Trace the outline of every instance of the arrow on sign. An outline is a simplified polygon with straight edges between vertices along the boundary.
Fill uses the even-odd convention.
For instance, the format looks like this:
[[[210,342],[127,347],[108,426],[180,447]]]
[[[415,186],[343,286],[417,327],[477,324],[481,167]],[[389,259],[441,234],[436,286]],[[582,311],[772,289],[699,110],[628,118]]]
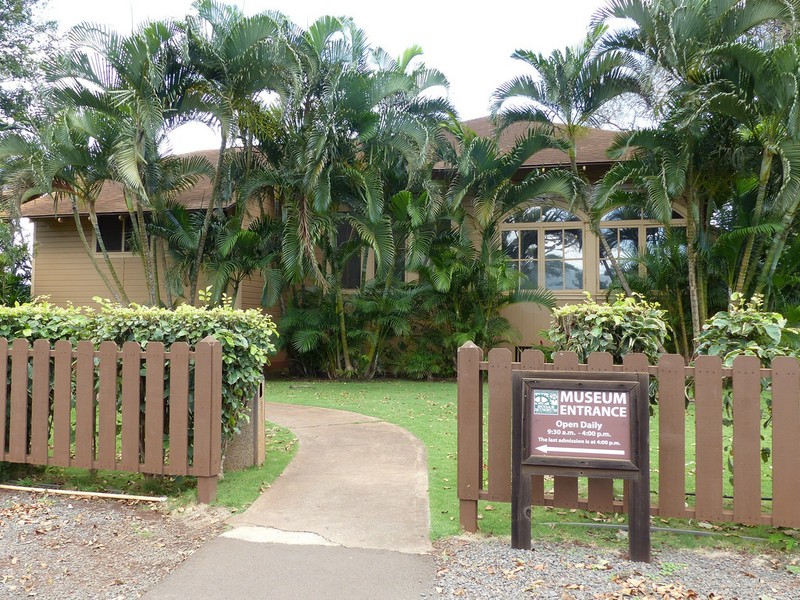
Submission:
[[[604,455],[623,455],[626,453],[622,450],[604,449],[574,448],[553,447],[544,445],[535,448],[545,454],[558,452],[563,453],[595,454]]]

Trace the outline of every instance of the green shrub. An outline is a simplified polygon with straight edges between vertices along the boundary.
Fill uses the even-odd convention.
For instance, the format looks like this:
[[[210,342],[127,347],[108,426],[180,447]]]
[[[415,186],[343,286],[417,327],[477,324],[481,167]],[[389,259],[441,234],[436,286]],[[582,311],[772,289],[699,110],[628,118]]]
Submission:
[[[16,338],[37,339],[45,339],[53,342],[66,339],[74,342],[83,339],[91,339],[93,311],[84,307],[58,307],[45,302],[35,301],[31,303],[12,306],[0,306],[0,338],[5,338],[10,341]]]
[[[651,362],[655,363],[668,335],[668,330],[665,320],[666,312],[660,309],[658,304],[648,302],[638,296],[628,297],[618,296],[615,302],[608,304],[599,304],[591,300],[588,296],[584,303],[560,307],[553,310],[553,318],[548,335],[557,351],[574,351],[583,363],[592,352],[607,352],[613,355],[615,363],[620,364],[624,355],[632,352],[645,354]]]
[[[133,305],[126,307],[95,298],[102,306],[93,319],[93,339],[97,341],[110,340],[120,345],[128,341],[135,341],[146,347],[147,341],[158,341],[168,346],[176,342],[186,342],[193,346],[209,335],[214,336],[222,345],[222,428],[223,438],[228,439],[237,433],[248,401],[254,396],[263,377],[263,369],[269,362],[269,355],[275,352],[274,340],[276,333],[271,317],[253,309],[241,310],[220,306],[209,308],[184,305],[171,309]]]
[[[798,330],[786,326],[787,321],[780,313],[763,311],[763,298],[757,294],[748,303],[742,294],[734,293],[731,297],[729,310],[718,312],[704,324],[703,330],[697,339],[697,355],[721,356],[724,366],[730,367],[737,356],[743,355],[758,356],[764,366],[768,367],[776,356],[797,355]]]
[[[725,367],[731,367],[736,357],[744,355],[758,357],[763,366],[769,367],[776,356],[797,356],[798,330],[786,326],[787,321],[780,313],[763,311],[763,298],[757,294],[748,302],[741,293],[735,293],[731,296],[729,311],[719,311],[704,324],[703,330],[697,339],[697,355],[720,356]],[[772,424],[772,396],[769,389],[769,380],[762,378],[761,382],[762,412],[761,416],[762,427],[765,431]],[[732,407],[734,401],[730,379],[726,379],[723,391],[723,403],[726,413],[722,424],[732,425]],[[733,456],[733,444],[729,441],[724,448],[728,454],[728,462],[732,472]],[[771,450],[768,444],[762,443],[761,455],[764,462],[769,460]],[[762,434],[761,438],[763,443],[766,437]]]

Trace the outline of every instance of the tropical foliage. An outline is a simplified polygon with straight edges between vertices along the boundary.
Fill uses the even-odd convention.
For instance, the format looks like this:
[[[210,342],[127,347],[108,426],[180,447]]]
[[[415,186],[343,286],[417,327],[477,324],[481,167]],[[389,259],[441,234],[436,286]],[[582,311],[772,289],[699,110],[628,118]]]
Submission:
[[[557,350],[576,352],[581,362],[585,362],[589,354],[596,352],[607,352],[612,355],[616,364],[621,364],[623,355],[633,352],[646,354],[651,363],[655,363],[669,333],[665,318],[667,313],[658,306],[635,296],[628,297],[620,296],[611,304],[599,304],[589,299],[582,303],[556,308],[553,312],[553,324],[547,334]]]
[[[544,54],[519,49],[513,55],[524,72],[499,86],[490,100],[496,136],[480,137],[458,122],[443,73],[426,66],[416,45],[393,57],[379,47],[348,17],[323,17],[303,28],[277,12],[246,16],[241,9],[213,0],[197,0],[185,19],[147,23],[127,35],[86,23],[71,30],[64,53],[54,52],[40,67],[47,84],[36,106],[47,118],[13,119],[13,126],[0,135],[0,186],[9,216],[24,202],[45,195],[68,206],[85,250],[114,303],[131,304],[96,214],[99,194],[112,187],[121,193],[130,230],[126,244],[139,258],[146,281],[148,306],[169,308],[202,303],[206,284],[211,302],[240,301],[244,282],[262,282],[261,306],[282,315],[280,341],[298,372],[368,378],[387,373],[424,377],[451,375],[456,348],[469,339],[486,348],[518,339],[504,316],[509,304],[525,302],[554,307],[556,297],[523,274],[522,262],[508,259],[502,235],[510,216],[532,203],[563,206],[586,219],[602,259],[614,267],[608,316],[593,304],[590,314],[617,327],[618,313],[641,306],[648,316],[618,335],[592,324],[575,347],[622,351],[672,349],[689,358],[706,345],[703,323],[735,299],[761,294],[764,310],[784,313],[789,326],[800,322],[800,241],[797,218],[800,207],[800,41],[795,0],[611,0],[598,12],[582,43]],[[620,133],[608,151],[617,162],[600,181],[582,169],[578,150],[591,128],[605,126],[610,111],[634,101],[648,108],[647,126]],[[651,217],[664,232],[623,262],[602,220],[617,209]],[[217,151],[175,157],[169,147],[170,134],[188,123],[203,123],[218,135]],[[560,309],[550,336],[558,346],[575,336],[570,309]],[[563,168],[529,169],[539,152],[563,152]],[[676,205],[685,217],[685,229],[670,231]],[[641,293],[648,302],[612,300],[621,289],[628,298]],[[188,201],[187,192],[201,189],[207,197]]]
[[[35,302],[11,307],[0,307],[0,338],[46,339],[52,343],[63,339],[76,343],[81,340],[92,340],[97,345],[104,341],[113,341],[120,347],[127,341],[139,342],[144,348],[151,341],[161,342],[167,347],[176,342],[185,342],[193,346],[209,335],[220,341],[222,351],[222,434],[227,441],[235,434],[246,417],[246,405],[255,395],[263,379],[263,371],[275,349],[276,327],[269,317],[256,310],[235,310],[227,306],[197,307],[182,305],[173,310],[133,305],[123,307],[110,302],[102,302],[100,311],[82,307],[57,307],[45,302]],[[169,373],[165,373],[165,389],[169,389]],[[193,390],[190,395],[190,407],[193,401]]]

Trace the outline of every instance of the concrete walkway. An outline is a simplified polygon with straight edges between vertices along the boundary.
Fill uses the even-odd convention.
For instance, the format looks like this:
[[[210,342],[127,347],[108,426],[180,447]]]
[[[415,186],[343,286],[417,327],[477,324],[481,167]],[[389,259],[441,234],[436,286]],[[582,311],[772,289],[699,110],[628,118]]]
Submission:
[[[344,411],[271,403],[267,405],[267,419],[290,429],[299,438],[299,451],[281,476],[243,513],[228,520],[233,528],[205,545],[145,596],[147,600],[240,598],[301,599],[317,597],[351,599],[417,599],[434,596],[435,567],[430,552],[427,468],[425,446],[407,431],[374,418]]]

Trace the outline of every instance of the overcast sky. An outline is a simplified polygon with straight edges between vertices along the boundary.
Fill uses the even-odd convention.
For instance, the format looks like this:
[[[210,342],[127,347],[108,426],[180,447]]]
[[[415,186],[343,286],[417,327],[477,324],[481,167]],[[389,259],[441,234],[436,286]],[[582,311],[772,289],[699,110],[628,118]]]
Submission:
[[[604,0],[532,0],[467,2],[407,0],[403,2],[383,2],[376,0],[227,0],[250,14],[266,10],[276,10],[284,13],[299,25],[306,26],[322,15],[350,16],[367,34],[371,43],[384,48],[395,57],[408,47],[415,44],[422,47],[426,64],[443,72],[450,81],[450,97],[463,120],[486,115],[491,94],[499,84],[525,71],[524,64],[509,57],[516,48],[546,53],[581,41],[595,11],[604,4]],[[145,20],[172,17],[180,18],[191,10],[191,0],[50,0],[46,16],[59,22],[63,30],[83,21],[107,24],[122,32],[129,32],[132,27]],[[173,149],[177,152],[216,147],[215,137],[205,132],[198,126],[173,139]]]

